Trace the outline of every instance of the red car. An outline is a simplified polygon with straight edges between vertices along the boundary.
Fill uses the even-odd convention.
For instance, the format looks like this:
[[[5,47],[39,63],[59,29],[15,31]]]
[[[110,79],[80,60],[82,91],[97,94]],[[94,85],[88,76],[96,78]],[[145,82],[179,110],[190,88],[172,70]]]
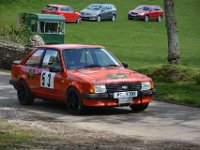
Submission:
[[[20,61],[15,61],[12,67],[12,78],[10,82],[17,91],[19,103],[23,105],[31,105],[34,101],[35,98],[47,99],[66,103],[69,112],[77,114],[84,112],[85,108],[89,106],[98,107],[109,107],[130,106],[133,112],[139,112],[145,110],[150,102],[152,101],[152,97],[155,93],[153,81],[149,78],[132,70],[125,69],[129,66],[125,63],[121,63],[107,50],[103,46],[93,45],[65,44],[61,45],[46,45],[34,48],[27,56]]]
[[[75,22],[80,23],[81,19],[81,14],[77,12],[73,11],[75,10],[69,6],[59,5],[54,4],[50,4],[48,5],[44,8],[42,9],[41,13],[50,14],[52,14],[61,15],[65,17],[66,22]]]
[[[147,22],[150,20],[158,20],[156,21],[161,22],[162,18],[164,13],[160,6],[152,5],[141,5],[139,6],[134,9],[129,11],[128,14],[128,18],[129,20],[134,19],[139,19],[143,20]]]

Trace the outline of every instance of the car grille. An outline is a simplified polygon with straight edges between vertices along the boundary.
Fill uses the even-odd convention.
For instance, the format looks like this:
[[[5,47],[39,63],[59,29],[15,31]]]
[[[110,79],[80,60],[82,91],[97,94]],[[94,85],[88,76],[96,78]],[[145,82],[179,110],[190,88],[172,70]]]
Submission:
[[[132,12],[131,15],[135,15],[135,16],[139,13],[136,13]]]
[[[88,13],[81,13],[81,15],[91,15]]]
[[[105,85],[108,93],[118,92],[129,91],[136,91],[141,90],[141,83],[139,82],[135,82],[137,83],[128,83],[114,84],[107,84]]]

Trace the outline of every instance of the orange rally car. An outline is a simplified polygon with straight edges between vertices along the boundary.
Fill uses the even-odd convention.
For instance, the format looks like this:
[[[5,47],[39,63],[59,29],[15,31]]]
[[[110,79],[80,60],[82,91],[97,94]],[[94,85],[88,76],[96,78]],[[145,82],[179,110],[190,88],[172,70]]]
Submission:
[[[155,93],[154,85],[151,79],[134,71],[126,69],[128,64],[119,62],[111,53],[102,46],[94,45],[66,44],[61,45],[47,45],[36,47],[24,58],[20,61],[14,61],[12,68],[12,78],[10,82],[17,91],[19,103],[23,105],[31,105],[34,101],[35,98],[47,99],[52,100],[65,102],[68,110],[71,113],[79,114],[84,112],[85,108],[89,106],[100,107],[107,107],[130,106],[133,112],[139,112],[145,110],[150,102],[152,101],[152,97]]]

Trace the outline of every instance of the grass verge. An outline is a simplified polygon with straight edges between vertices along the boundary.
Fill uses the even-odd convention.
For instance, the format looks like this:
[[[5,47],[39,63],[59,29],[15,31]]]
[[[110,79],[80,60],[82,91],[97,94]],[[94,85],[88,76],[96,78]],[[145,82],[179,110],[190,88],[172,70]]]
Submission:
[[[156,65],[158,66],[153,66],[146,68],[138,69],[137,71],[145,74],[153,79],[155,83],[155,87],[157,91],[157,94],[156,99],[159,100],[171,102],[181,104],[200,107],[200,69],[196,68],[189,67],[177,65]]]

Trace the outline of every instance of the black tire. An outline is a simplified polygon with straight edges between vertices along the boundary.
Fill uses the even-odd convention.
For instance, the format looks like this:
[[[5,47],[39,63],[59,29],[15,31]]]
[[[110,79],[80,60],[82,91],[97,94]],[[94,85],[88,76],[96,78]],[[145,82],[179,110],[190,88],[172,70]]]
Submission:
[[[34,98],[31,93],[25,82],[26,81],[20,80],[18,84],[17,90],[17,94],[19,102],[21,105],[30,105],[34,103]]]
[[[67,95],[67,101],[66,103],[68,111],[73,114],[80,114],[84,113],[85,109],[85,108],[81,99],[80,94],[76,88],[72,87],[68,90]]]
[[[132,104],[130,107],[134,113],[138,113],[144,111],[146,108],[147,110],[147,108],[149,104],[150,103],[144,103],[142,104]]]

